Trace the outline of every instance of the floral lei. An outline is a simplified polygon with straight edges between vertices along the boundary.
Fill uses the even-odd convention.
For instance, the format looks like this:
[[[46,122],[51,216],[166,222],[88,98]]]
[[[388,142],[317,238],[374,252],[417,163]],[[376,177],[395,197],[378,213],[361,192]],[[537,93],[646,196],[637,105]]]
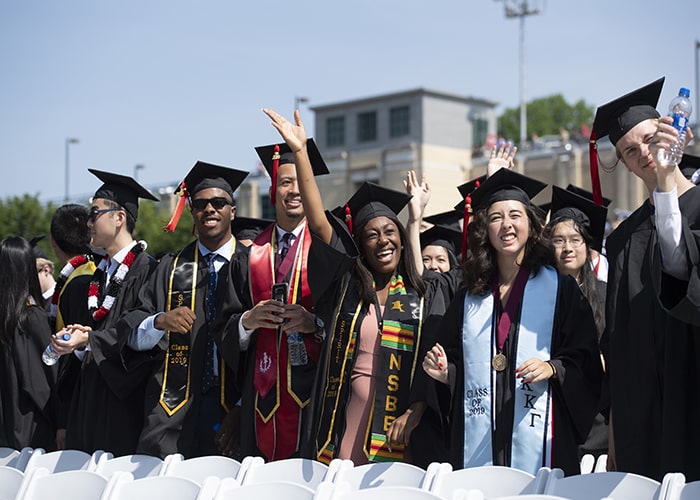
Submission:
[[[95,321],[100,321],[106,317],[114,303],[123,283],[123,281],[127,274],[136,257],[144,251],[147,245],[145,241],[138,241],[129,251],[121,263],[112,276],[104,298],[100,305],[98,299],[101,284],[110,259],[106,255],[99,263],[91,281],[89,286],[88,297],[88,307],[91,314]]]
[[[71,259],[64,265],[56,282],[54,292],[51,299],[50,316],[55,319],[57,315],[57,308],[60,295],[62,290],[71,274],[78,268],[83,265],[92,260],[92,256],[88,255],[80,255]]]

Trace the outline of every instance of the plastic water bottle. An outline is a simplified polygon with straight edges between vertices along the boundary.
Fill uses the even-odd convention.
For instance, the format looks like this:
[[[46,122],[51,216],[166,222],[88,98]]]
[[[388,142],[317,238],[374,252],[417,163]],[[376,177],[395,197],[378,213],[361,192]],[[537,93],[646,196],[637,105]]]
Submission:
[[[55,352],[52,347],[50,343],[46,348],[42,354],[42,360],[46,365],[51,366],[55,365],[59,359],[60,355]],[[63,340],[69,340],[71,337],[69,333],[65,333],[62,337]]]
[[[678,165],[682,159],[685,142],[686,130],[692,110],[692,105],[690,101],[690,91],[686,88],[680,88],[678,95],[671,102],[669,106],[669,114],[673,119],[673,126],[678,130],[679,134],[678,140],[672,146],[670,151],[659,150],[659,160],[662,165]]]

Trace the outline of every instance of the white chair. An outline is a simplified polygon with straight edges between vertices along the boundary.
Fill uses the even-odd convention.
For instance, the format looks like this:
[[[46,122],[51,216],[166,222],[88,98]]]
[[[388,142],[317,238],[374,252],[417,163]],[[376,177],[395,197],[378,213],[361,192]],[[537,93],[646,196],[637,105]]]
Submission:
[[[101,498],[107,484],[106,478],[94,472],[85,470],[74,470],[52,473],[44,467],[38,467],[29,471],[16,496],[16,500],[42,500],[59,497],[74,500],[95,500]]]
[[[163,465],[163,461],[158,457],[138,454],[122,456],[113,458],[111,453],[103,453],[98,460],[95,471],[107,478],[111,477],[114,473],[119,471],[131,473],[134,479],[138,479],[160,475]]]
[[[347,490],[348,485],[346,484],[336,485],[336,491],[332,493],[331,500],[391,500],[395,499],[408,500],[444,500],[448,497],[441,496],[437,494],[423,489],[406,486],[391,486],[370,488],[355,490]],[[471,491],[468,495],[457,497],[461,500],[484,500],[482,495],[475,496]],[[324,483],[320,488],[322,495],[317,495],[317,500],[323,500],[329,497],[323,490],[327,483]]]
[[[654,480],[637,474],[620,472],[603,472],[591,474],[565,477],[562,469],[553,469],[549,476],[544,493],[550,495],[561,496],[576,500],[584,500],[610,498],[617,500],[663,500],[661,484]]]
[[[519,495],[503,497],[498,497],[498,500],[569,500],[568,498],[564,497],[550,495],[544,494],[527,494],[523,495]]]
[[[607,461],[608,455],[606,454],[601,454],[596,461],[593,471],[594,472],[607,472]]]
[[[0,499],[7,499],[11,500],[15,498],[21,486],[25,476],[23,472],[11,466],[0,465]],[[16,456],[19,457],[19,451]]]
[[[508,467],[498,466],[484,466],[458,470],[447,473],[437,474],[431,491],[445,498],[450,498],[458,490],[480,490],[486,498],[527,494],[539,494],[544,492],[550,469],[545,467],[541,468],[535,476],[524,471]]]
[[[584,454],[580,461],[580,474],[588,474],[592,472],[596,463],[595,457],[591,454]]]
[[[262,459],[254,461],[246,473],[242,480],[241,485],[257,484],[272,481],[290,482],[303,485],[315,490],[318,485],[324,480],[329,473],[329,467],[322,463],[310,459],[294,458],[282,460],[266,463],[262,463]]]
[[[307,486],[302,485],[294,482],[278,481],[273,478],[269,481],[246,485],[241,486],[237,481],[231,478],[226,478],[221,481],[214,500],[265,500],[272,499],[295,500],[314,500],[315,496],[315,491]]]
[[[410,464],[399,462],[379,462],[359,466],[347,469],[343,468],[336,477],[334,482],[339,483],[346,482],[349,486],[350,490],[360,490],[369,488],[403,486],[429,490],[430,484],[424,484],[426,474],[426,470]]]
[[[201,485],[207,477],[213,476],[220,479],[229,478],[236,479],[239,484],[242,477],[238,475],[244,469],[241,463],[229,457],[212,455],[182,460],[170,460],[163,470],[163,475],[172,476],[183,477],[194,481]],[[249,460],[254,457],[246,457],[244,461]],[[167,463],[169,457],[165,457]]]
[[[33,452],[26,465],[25,473],[40,467],[45,468],[51,473],[55,473],[76,470],[82,470],[95,471],[99,457],[105,452],[97,451],[91,455],[85,452],[78,450],[63,450],[46,453],[41,448],[37,448]]]
[[[26,447],[19,451],[12,448],[0,447],[0,466],[9,466],[21,471],[25,470],[27,463],[33,452],[32,447]]]
[[[208,478],[202,486],[189,479],[172,476],[154,476],[130,481],[122,481],[115,485],[104,500],[132,500],[136,499],[159,500],[211,500],[218,489],[219,480],[215,478]]]

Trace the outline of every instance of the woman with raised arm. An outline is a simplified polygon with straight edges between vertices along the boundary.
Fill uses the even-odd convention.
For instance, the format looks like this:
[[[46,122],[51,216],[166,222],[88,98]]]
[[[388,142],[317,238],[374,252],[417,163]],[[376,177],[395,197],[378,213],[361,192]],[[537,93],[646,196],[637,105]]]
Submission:
[[[356,465],[374,461],[411,461],[411,455],[423,461],[430,450],[409,448],[410,437],[425,410],[424,389],[428,381],[419,366],[426,348],[433,343],[425,340],[424,325],[445,310],[441,290],[437,282],[425,283],[415,265],[416,260],[405,230],[396,215],[409,203],[410,195],[368,183],[363,183],[344,208],[347,225],[324,210],[320,193],[312,172],[306,149],[306,133],[297,110],[294,125],[273,111],[264,110],[295,155],[298,182],[309,226],[314,236],[309,255],[309,279],[315,311],[324,320],[326,336],[315,383],[310,422],[305,427],[303,455],[326,462],[334,458],[352,459]]]
[[[451,462],[455,468],[494,465],[510,466],[535,474],[541,466],[562,468],[567,475],[578,471],[577,447],[586,437],[597,409],[602,373],[592,311],[572,278],[560,275],[554,267],[552,249],[541,238],[542,222],[531,199],[545,187],[543,183],[516,173],[507,168],[501,168],[487,178],[470,196],[474,215],[468,227],[469,258],[464,265],[464,289],[453,301],[439,326],[438,341],[426,355],[422,367],[434,380],[442,413],[450,422]]]

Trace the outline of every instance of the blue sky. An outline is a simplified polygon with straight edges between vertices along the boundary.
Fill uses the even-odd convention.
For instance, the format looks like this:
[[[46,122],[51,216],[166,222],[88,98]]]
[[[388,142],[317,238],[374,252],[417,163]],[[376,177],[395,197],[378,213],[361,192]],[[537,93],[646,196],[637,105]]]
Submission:
[[[373,0],[335,1],[147,0],[0,0],[0,198],[27,193],[39,195],[42,200],[61,201],[64,191],[64,146],[67,136],[81,141],[70,148],[71,194],[88,194],[100,184],[86,169],[95,168],[132,175],[135,164],[145,165],[138,178],[145,186],[179,180],[198,159],[247,170],[257,167],[254,146],[274,142],[279,138],[260,109],[267,106],[291,117],[295,96],[308,96],[310,106],[421,87],[499,101],[500,109],[518,106],[518,20],[505,18],[503,4],[492,0]],[[561,93],[570,103],[581,99],[596,106],[665,74],[667,78],[659,109],[665,109],[680,86],[689,86],[695,104],[695,40],[700,40],[700,2],[693,0],[661,3],[648,0],[548,0],[541,14],[526,18],[526,100]],[[308,128],[313,131],[312,113],[302,105]]]

